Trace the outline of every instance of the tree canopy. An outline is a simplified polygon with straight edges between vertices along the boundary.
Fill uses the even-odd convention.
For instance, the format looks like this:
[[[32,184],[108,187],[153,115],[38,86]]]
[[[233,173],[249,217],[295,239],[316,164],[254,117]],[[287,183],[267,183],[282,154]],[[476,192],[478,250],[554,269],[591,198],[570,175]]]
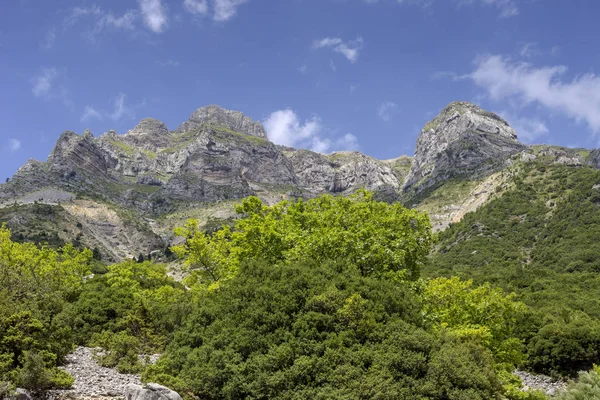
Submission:
[[[226,226],[210,235],[198,229],[198,221],[190,220],[185,227],[177,229],[176,233],[187,240],[183,245],[175,246],[174,250],[179,256],[186,257],[186,263],[192,275],[187,283],[216,287],[220,281],[232,278],[239,269],[242,260],[263,260],[273,265],[277,265],[306,260],[333,260],[338,259],[357,267],[361,274],[401,279],[416,279],[434,241],[429,220],[424,213],[407,209],[398,204],[390,204],[374,200],[372,193],[360,191],[349,197],[325,195],[309,200],[284,201],[268,207],[258,197],[248,197],[235,210],[241,218],[236,220],[233,228]]]

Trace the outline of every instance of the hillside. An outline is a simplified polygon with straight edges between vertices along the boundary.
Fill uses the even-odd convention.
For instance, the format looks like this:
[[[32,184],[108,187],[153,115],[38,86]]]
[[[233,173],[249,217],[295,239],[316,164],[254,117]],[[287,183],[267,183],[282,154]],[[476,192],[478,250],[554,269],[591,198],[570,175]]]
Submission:
[[[597,361],[600,338],[597,334],[600,324],[600,289],[598,249],[597,239],[600,234],[600,171],[587,167],[576,168],[565,165],[548,165],[543,161],[533,161],[512,168],[505,172],[506,188],[490,202],[469,214],[440,234],[436,250],[425,272],[430,276],[458,276],[472,280],[477,284],[488,282],[509,292],[513,292],[533,310],[522,327],[521,337],[525,340],[530,367],[544,373],[574,373],[582,369],[588,369]]]

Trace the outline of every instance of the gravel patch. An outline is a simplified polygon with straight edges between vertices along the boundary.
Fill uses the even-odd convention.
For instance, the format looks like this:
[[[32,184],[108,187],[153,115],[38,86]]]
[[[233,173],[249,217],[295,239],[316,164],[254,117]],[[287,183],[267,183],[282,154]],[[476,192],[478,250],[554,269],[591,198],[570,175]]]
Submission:
[[[82,400],[105,400],[122,399],[127,385],[132,384],[141,385],[140,376],[132,374],[121,374],[114,369],[99,366],[94,357],[94,352],[102,349],[97,349],[82,347],[78,347],[75,351],[67,356],[65,366],[61,368],[73,376],[75,382],[70,390],[58,390],[48,393],[51,400],[73,399]],[[149,357],[151,363],[155,362],[160,355],[153,355]]]
[[[565,389],[567,385],[567,382],[560,380],[554,379],[548,376],[542,375],[536,375],[526,372],[517,370],[513,373],[520,377],[524,385],[524,390],[528,390],[530,389],[543,391],[548,395],[555,395],[561,390]]]

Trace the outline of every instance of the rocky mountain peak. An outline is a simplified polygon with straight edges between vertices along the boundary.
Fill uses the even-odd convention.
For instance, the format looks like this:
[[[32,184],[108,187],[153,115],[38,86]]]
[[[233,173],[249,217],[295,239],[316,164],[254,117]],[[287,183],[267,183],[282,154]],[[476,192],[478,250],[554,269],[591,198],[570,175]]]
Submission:
[[[145,118],[140,121],[136,127],[128,132],[129,135],[142,135],[161,136],[165,136],[169,134],[169,131],[167,127],[163,122],[153,118]]]
[[[209,124],[224,126],[233,131],[262,138],[267,138],[265,129],[260,122],[255,121],[238,111],[228,110],[222,108],[216,105],[211,105],[199,108],[193,112],[189,119],[180,126],[176,131],[177,133],[185,132],[199,128],[204,125]]]
[[[422,131],[422,135],[428,131],[432,130],[443,139],[448,139],[452,140],[454,135],[463,131],[471,130],[483,133],[494,134],[500,135],[512,140],[517,140],[517,136],[515,132],[506,121],[496,114],[485,110],[474,104],[467,102],[457,101],[451,103],[446,107],[432,120],[427,123]]]
[[[434,185],[439,181],[454,176],[467,173],[473,174],[482,169],[488,169],[526,147],[518,142],[516,133],[503,118],[493,113],[486,111],[471,103],[465,102],[452,102],[446,107],[434,118],[426,124],[418,138],[413,163],[404,185],[404,191],[412,189],[418,192]]]
[[[88,129],[87,129],[83,132],[82,136],[84,139],[88,139],[89,140],[94,138],[94,136],[92,132]]]

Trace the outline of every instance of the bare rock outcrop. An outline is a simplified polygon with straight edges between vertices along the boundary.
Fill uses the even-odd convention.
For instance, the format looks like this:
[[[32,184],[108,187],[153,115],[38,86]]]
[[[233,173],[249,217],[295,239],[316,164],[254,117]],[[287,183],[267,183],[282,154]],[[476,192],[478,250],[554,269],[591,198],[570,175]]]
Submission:
[[[415,153],[411,168],[403,186],[403,192],[418,193],[437,184],[442,181],[456,176],[479,175],[502,168],[504,164],[512,155],[521,151],[527,147],[518,142],[516,133],[507,122],[497,115],[482,109],[473,104],[465,102],[454,102],[449,105],[437,116],[425,125],[417,141]]]
[[[382,194],[387,194],[392,199],[396,197],[397,192],[401,185],[401,179],[391,167],[383,161],[377,160],[358,152],[343,151],[326,155],[306,150],[300,150],[287,153],[292,164],[300,186],[315,194],[322,193],[344,193],[351,192],[359,188],[364,188]]]
[[[224,126],[233,131],[244,134],[262,138],[267,138],[265,128],[258,122],[254,121],[239,111],[227,110],[215,105],[208,106],[199,108],[193,112],[189,119],[180,126],[176,131],[178,133],[187,132],[198,128],[204,125],[209,124]]]

